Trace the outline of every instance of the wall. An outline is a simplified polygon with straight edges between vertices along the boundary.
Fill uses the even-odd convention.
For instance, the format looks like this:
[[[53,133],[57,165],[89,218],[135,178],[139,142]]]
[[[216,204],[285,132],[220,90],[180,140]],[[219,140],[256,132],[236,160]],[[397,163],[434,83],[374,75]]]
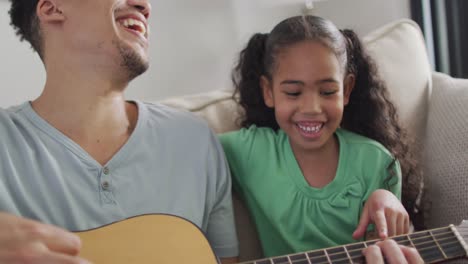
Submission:
[[[0,30],[2,37],[0,48],[0,76],[1,80],[0,91],[0,107],[3,107],[18,103],[27,99],[39,95],[44,82],[44,69],[38,56],[32,53],[29,45],[24,42],[19,42],[13,30],[9,24],[10,22],[7,12],[9,5],[9,1],[0,1]]]
[[[330,19],[340,28],[352,28],[361,36],[366,34],[378,27],[397,19],[404,18],[410,18],[410,0],[404,0],[318,0],[311,11],[307,11],[307,13],[324,17]],[[235,24],[239,31],[238,41],[246,42],[251,35],[256,32],[268,32],[280,21],[288,17],[305,13],[304,0],[234,0]]]
[[[303,6],[302,0],[198,0],[194,1],[180,0],[153,0],[153,12],[151,22],[152,31],[150,56],[151,64],[150,70],[132,83],[127,92],[128,97],[149,100],[158,100],[164,98],[219,89],[230,88],[230,70],[234,63],[236,54],[244,45],[252,33],[269,31],[274,24],[289,16],[300,14]],[[0,0],[0,30],[2,34],[0,74],[2,81],[0,88],[0,107],[7,107],[38,96],[44,84],[44,69],[37,55],[32,52],[28,44],[19,42],[9,24],[8,10],[10,2]],[[329,0],[316,3],[313,13],[332,19],[340,27],[353,27],[362,35],[381,25],[399,18],[409,17],[409,0]]]
[[[184,94],[189,94],[221,88],[230,85],[226,76],[232,65],[232,58],[234,54],[236,32],[233,23],[230,1],[222,0],[196,0],[192,1],[182,0],[161,0],[153,3],[153,12],[151,23],[152,30],[150,58],[151,64],[150,70],[132,84],[132,88],[128,90],[129,97],[142,98],[153,100]]]

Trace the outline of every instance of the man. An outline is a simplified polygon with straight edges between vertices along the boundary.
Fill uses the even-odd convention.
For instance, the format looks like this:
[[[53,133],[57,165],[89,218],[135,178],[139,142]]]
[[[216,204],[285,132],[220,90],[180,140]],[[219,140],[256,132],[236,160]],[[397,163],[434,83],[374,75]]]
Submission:
[[[43,92],[36,100],[0,112],[0,211],[59,226],[69,230],[86,230],[137,215],[152,213],[164,213],[184,217],[199,226],[205,233],[216,253],[225,264],[235,262],[238,251],[231,200],[231,184],[228,168],[216,137],[204,123],[194,116],[159,105],[125,101],[123,94],[130,81],[148,69],[148,20],[151,10],[149,0],[12,0],[11,15],[12,23],[20,37],[29,41],[44,63],[47,76]],[[57,229],[16,218],[8,214],[2,214],[0,230],[0,254],[9,254],[8,263],[22,262],[21,257],[41,263],[59,263],[63,260],[76,261],[79,247],[77,239]]]
[[[151,10],[148,0],[12,0],[11,18],[19,36],[29,41],[44,63],[47,76],[42,94],[35,100],[0,112],[0,212],[0,259],[0,263],[88,263],[78,256],[82,243],[76,236],[64,230],[83,230],[97,227],[140,214],[163,213],[181,216],[193,222],[204,231],[222,263],[235,263],[238,252],[230,194],[231,184],[228,170],[219,143],[206,125],[189,114],[176,111],[163,106],[125,101],[123,93],[131,80],[144,72],[148,66],[148,20]],[[420,262],[419,256],[411,249],[398,247],[393,241],[385,241],[378,246],[370,247],[365,253],[369,262],[383,263],[382,251],[388,255],[391,263]]]

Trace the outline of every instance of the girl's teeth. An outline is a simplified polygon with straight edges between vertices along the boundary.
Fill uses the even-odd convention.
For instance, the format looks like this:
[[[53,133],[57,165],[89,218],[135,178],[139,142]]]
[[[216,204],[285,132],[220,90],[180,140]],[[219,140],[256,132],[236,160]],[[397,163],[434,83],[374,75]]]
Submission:
[[[308,126],[298,125],[299,128],[304,131],[309,132],[317,132],[321,129],[321,125],[313,126]]]

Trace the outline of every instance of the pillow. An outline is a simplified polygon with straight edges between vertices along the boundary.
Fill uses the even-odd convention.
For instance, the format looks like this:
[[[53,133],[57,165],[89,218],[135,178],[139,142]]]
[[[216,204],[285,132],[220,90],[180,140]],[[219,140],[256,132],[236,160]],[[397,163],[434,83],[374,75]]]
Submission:
[[[232,91],[222,90],[214,90],[210,92],[201,93],[194,95],[189,95],[171,98],[162,101],[163,104],[176,108],[187,110],[204,119],[216,133],[222,133],[239,129],[238,122],[237,122],[240,112],[238,106],[232,99]]]
[[[468,80],[452,78],[446,74],[434,73],[433,86],[428,117],[427,134],[425,148],[425,175],[428,186],[428,196],[432,205],[427,223],[429,228],[433,228],[445,226],[452,224],[458,225],[464,219],[468,220]]]
[[[428,99],[430,93],[431,75],[432,71],[427,54],[423,35],[419,27],[414,21],[406,19],[402,19],[381,27],[372,32],[363,38],[364,45],[369,53],[375,60],[381,77],[388,86],[391,98],[397,108],[401,120],[412,137],[419,138],[423,136],[426,123],[426,118]]]

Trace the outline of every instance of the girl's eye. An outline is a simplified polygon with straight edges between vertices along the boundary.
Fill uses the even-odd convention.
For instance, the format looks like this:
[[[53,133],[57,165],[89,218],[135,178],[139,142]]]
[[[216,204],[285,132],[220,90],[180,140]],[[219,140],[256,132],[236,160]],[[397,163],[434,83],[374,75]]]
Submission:
[[[322,91],[321,94],[325,96],[329,96],[334,94],[338,91],[332,90],[334,91]]]
[[[285,93],[287,96],[296,97],[300,95],[300,92],[285,92]]]

